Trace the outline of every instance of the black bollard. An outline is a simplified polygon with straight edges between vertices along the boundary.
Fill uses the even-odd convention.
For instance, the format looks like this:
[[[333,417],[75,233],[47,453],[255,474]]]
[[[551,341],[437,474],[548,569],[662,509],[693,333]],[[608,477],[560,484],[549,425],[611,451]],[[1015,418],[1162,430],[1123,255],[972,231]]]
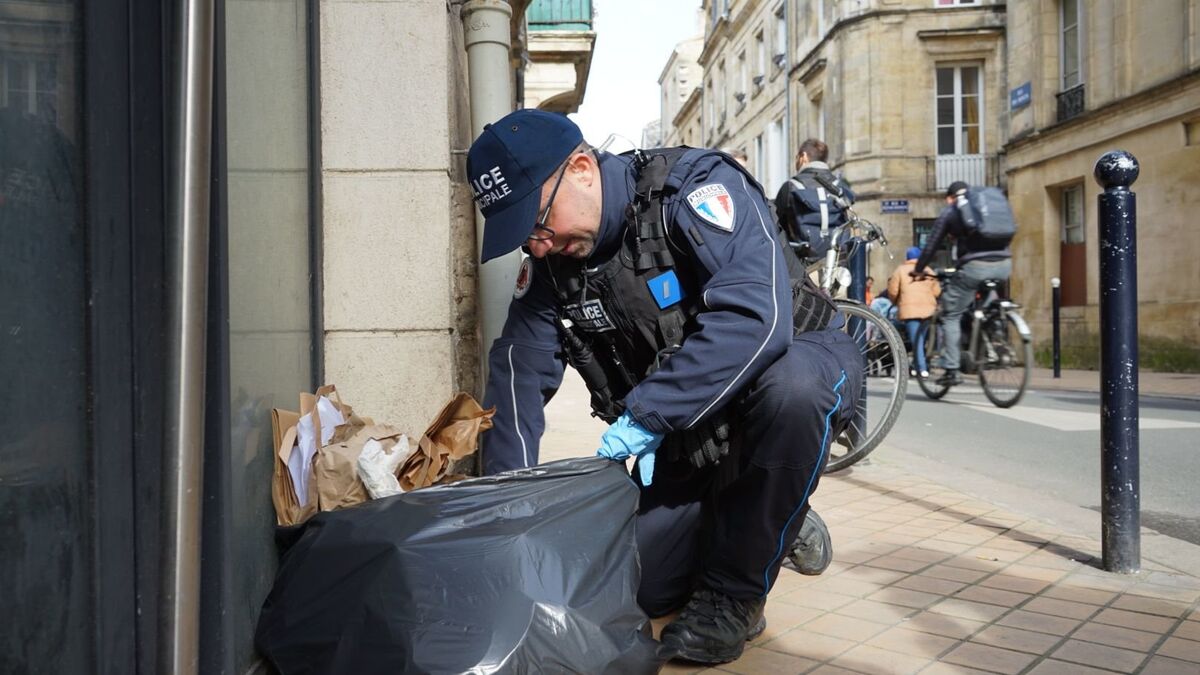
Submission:
[[[1061,281],[1059,277],[1055,277],[1051,279],[1052,293],[1052,322],[1053,346],[1052,350],[1053,370],[1053,378],[1057,379],[1061,377],[1060,325],[1061,289]]]
[[[1138,178],[1139,168],[1136,159],[1125,151],[1111,151],[1102,156],[1095,165],[1094,176],[1105,192],[1098,196],[1100,246],[1099,274],[1100,280],[1102,499],[1102,540],[1104,569],[1111,572],[1132,573],[1140,569],[1139,431],[1136,248],[1136,197],[1129,187]]]

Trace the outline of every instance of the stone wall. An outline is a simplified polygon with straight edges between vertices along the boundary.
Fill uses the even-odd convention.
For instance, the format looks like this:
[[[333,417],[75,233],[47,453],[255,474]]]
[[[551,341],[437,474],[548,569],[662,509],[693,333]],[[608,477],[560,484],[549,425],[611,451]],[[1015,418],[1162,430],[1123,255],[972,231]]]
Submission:
[[[465,58],[459,12],[442,0],[408,0],[404,2],[361,2],[325,0],[321,3],[321,127],[325,376],[360,410],[419,434],[456,389],[477,392],[478,346],[475,335],[474,226],[470,197],[463,179],[464,152],[470,141]]]

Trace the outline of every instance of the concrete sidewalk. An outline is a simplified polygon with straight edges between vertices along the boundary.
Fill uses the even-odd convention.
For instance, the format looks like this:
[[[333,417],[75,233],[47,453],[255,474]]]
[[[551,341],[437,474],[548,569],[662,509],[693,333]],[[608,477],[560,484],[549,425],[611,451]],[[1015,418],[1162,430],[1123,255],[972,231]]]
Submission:
[[[870,673],[1030,673],[1045,674],[1124,673],[1200,673],[1200,579],[1144,560],[1144,572],[1129,577],[1099,570],[1100,542],[995,506],[882,459],[823,478],[812,503],[831,527],[835,553],[833,565],[820,577],[806,577],[784,568],[768,599],[766,632],[750,644],[740,660],[717,668],[671,663],[664,673]],[[587,417],[587,393],[572,373],[547,409],[548,429],[542,444],[542,461],[592,454],[605,425]],[[886,458],[887,447],[876,452]]]

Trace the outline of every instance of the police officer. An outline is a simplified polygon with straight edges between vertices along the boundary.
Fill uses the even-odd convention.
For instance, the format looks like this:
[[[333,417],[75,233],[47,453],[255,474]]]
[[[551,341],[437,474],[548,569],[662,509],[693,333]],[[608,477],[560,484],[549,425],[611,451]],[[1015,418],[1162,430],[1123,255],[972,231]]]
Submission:
[[[970,231],[964,220],[957,200],[965,199],[969,186],[965,182],[955,181],[948,187],[945,197],[946,205],[936,219],[922,251],[910,275],[918,279],[925,278],[924,270],[948,233],[955,238],[955,273],[946,284],[941,295],[942,313],[940,322],[945,338],[942,353],[944,373],[936,382],[941,385],[953,386],[963,383],[960,365],[961,317],[970,305],[980,284],[988,279],[1008,281],[1012,270],[1011,252],[1008,241],[988,239]]]
[[[809,138],[801,144],[796,157],[797,173],[780,187],[774,202],[779,223],[794,244],[793,248],[798,256],[806,260],[823,257],[828,249],[828,229],[845,224],[845,208],[854,203],[855,196],[848,181],[832,172],[827,164],[828,146],[818,139]]]
[[[521,247],[526,251],[503,333],[491,347],[485,405],[495,406],[494,428],[485,437],[485,471],[491,473],[535,464],[544,423],[542,406],[560,384],[564,359],[579,370],[591,392],[593,412],[610,423],[597,454],[617,461],[636,456],[635,474],[642,487],[637,527],[643,577],[637,600],[652,617],[683,608],[680,616],[663,629],[662,640],[684,658],[713,664],[738,658],[746,641],[764,630],[763,605],[791,542],[798,537],[832,439],[849,420],[863,382],[858,347],[842,331],[824,327],[840,319],[829,300],[790,278],[776,230],[760,187],[735,161],[717,151],[674,147],[616,156],[589,148],[576,125],[562,115],[519,109],[487,127],[468,152],[467,169],[486,222],[481,255],[483,262]]]

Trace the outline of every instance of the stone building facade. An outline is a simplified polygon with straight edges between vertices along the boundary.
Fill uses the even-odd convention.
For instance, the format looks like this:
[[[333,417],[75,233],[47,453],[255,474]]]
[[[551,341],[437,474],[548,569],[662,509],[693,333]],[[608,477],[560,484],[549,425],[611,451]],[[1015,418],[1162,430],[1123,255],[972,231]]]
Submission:
[[[997,185],[1008,190],[1021,227],[1014,244],[1013,298],[1027,307],[1039,342],[1049,335],[1049,277],[1062,276],[1069,330],[1082,336],[1095,335],[1098,325],[1098,260],[1095,209],[1098,188],[1090,176],[1094,162],[1106,149],[1122,147],[1142,159],[1142,177],[1134,188],[1140,195],[1142,258],[1156,261],[1139,270],[1143,333],[1198,344],[1200,332],[1200,268],[1185,262],[1200,251],[1200,231],[1178,227],[1199,199],[1185,186],[1196,185],[1200,71],[1200,11],[1195,0],[1146,3],[1037,0],[1016,3],[978,0],[703,0],[704,36],[699,61],[705,71],[694,108],[681,107],[663,136],[676,139],[689,124],[700,126],[700,145],[745,149],[756,175],[770,196],[793,170],[794,151],[805,137],[822,138],[830,147],[829,163],[855,186],[858,214],[885,227],[896,258],[876,249],[870,255],[870,272],[879,280],[899,264],[898,249],[923,244],[950,181]]]
[[[1200,1],[1184,0],[1136,3],[1042,0],[1009,4],[1008,88],[1015,92],[1005,161],[1011,200],[1022,228],[1014,245],[1014,295],[1028,309],[1037,335],[1049,335],[1051,277],[1062,278],[1064,341],[1094,343],[1099,321],[1099,235],[1096,198],[1102,191],[1092,176],[1095,162],[1108,149],[1131,151],[1140,161],[1140,177],[1132,187],[1138,203],[1138,285],[1140,330],[1143,335],[1194,345],[1200,344],[1200,267],[1194,262],[1200,251],[1200,230],[1191,221],[1200,207],[1200,45]]]

